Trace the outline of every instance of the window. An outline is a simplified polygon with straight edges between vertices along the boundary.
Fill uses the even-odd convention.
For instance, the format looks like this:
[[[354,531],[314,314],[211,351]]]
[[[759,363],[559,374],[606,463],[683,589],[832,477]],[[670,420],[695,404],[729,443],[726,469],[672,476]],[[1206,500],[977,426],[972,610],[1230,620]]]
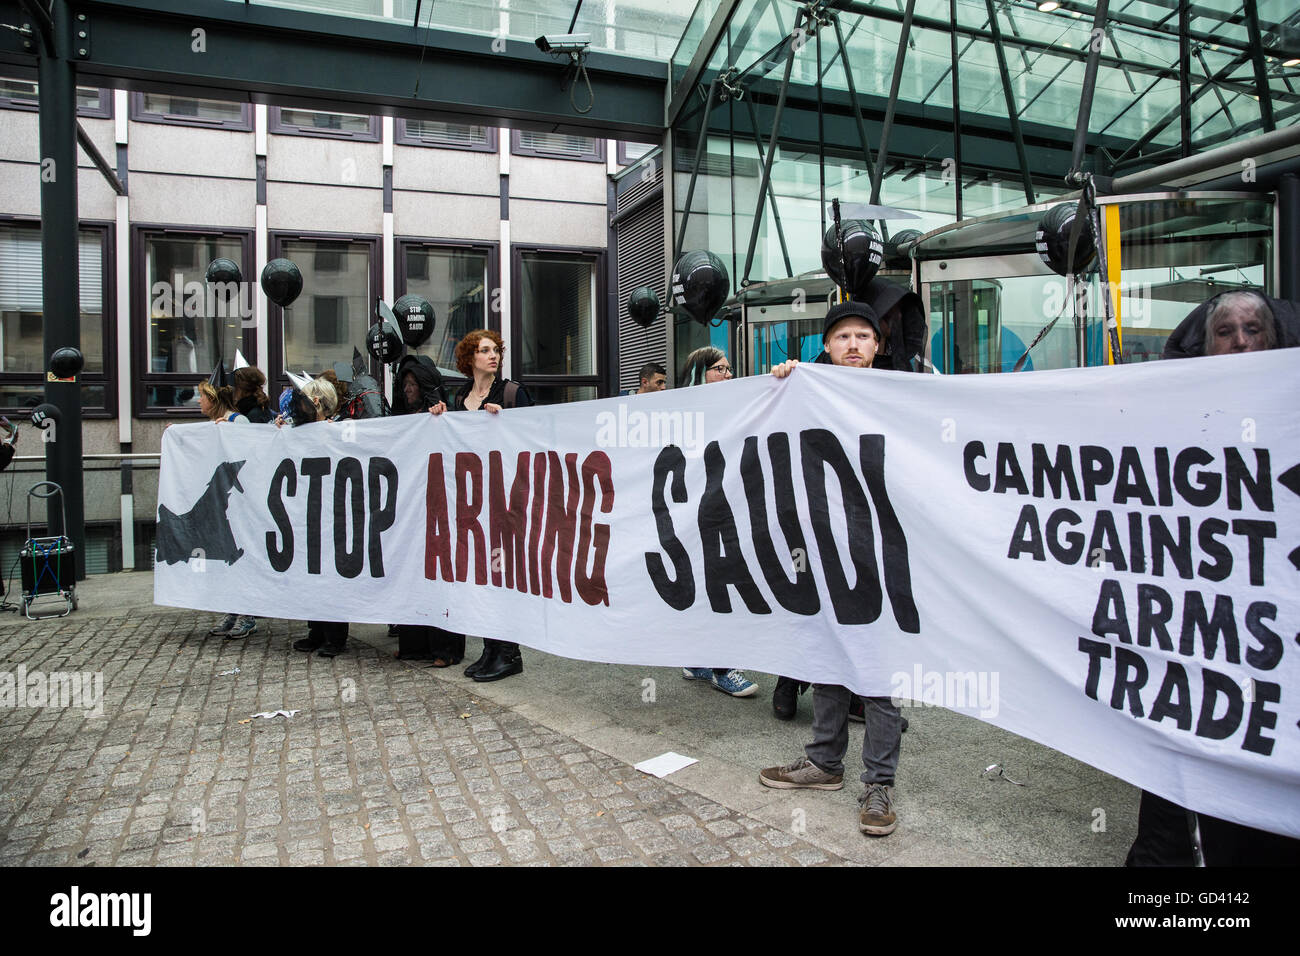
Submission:
[[[30,110],[37,110],[39,106],[38,93],[38,84],[33,80],[0,77],[0,108],[10,108]],[[87,117],[112,118],[112,90],[78,86],[76,90],[78,116]]]
[[[377,238],[308,239],[295,236],[272,235],[272,257],[284,257],[297,264],[303,275],[303,294],[285,310],[271,305],[270,328],[278,326],[281,334],[272,336],[269,377],[273,383],[283,379],[283,370],[306,371],[314,375],[341,361],[351,365],[354,347],[365,353],[365,336],[373,316],[379,272],[379,247]]]
[[[0,409],[15,410],[33,407],[43,401],[45,372],[41,235],[39,222],[0,222]],[[111,372],[112,322],[111,259],[110,232],[107,226],[82,226],[79,235],[79,262],[78,275],[81,309],[80,347],[86,362],[81,376],[83,408],[90,414],[108,414],[113,407],[108,387]]]
[[[618,141],[618,165],[627,166],[633,164],[658,148],[654,144],[629,143]]]
[[[251,131],[251,108],[248,104],[222,100],[191,98],[162,94],[136,92],[131,95],[131,120]]]
[[[271,107],[269,124],[270,132],[280,134],[316,136],[353,139],[361,141],[377,142],[380,138],[378,117],[347,113],[325,112],[301,109]]]
[[[422,296],[432,305],[435,315],[434,330],[429,340],[413,352],[431,357],[443,375],[457,379],[462,377],[454,362],[454,347],[469,331],[482,328],[499,328],[499,317],[495,308],[498,270],[496,247],[488,244],[467,246],[403,240],[399,248],[399,263],[403,268],[398,279],[403,294],[410,293]]]
[[[137,337],[137,403],[142,412],[198,408],[196,385],[209,375],[219,360],[231,368],[237,347],[245,356],[255,355],[253,319],[257,289],[251,258],[251,234],[240,231],[207,232],[137,227],[133,245],[136,279],[132,303],[146,330]],[[215,258],[228,258],[239,264],[244,278],[234,289],[221,289],[204,281],[208,264]]]
[[[312,296],[312,346],[335,346],[345,344],[347,340],[347,298],[339,296]]]
[[[497,148],[497,131],[495,127],[468,125],[429,120],[411,120],[399,118],[396,123],[395,138],[398,144],[428,146],[488,152],[495,152]]]
[[[604,252],[516,248],[515,253],[513,375],[524,383],[537,402],[544,404],[595,398],[600,392],[604,363],[601,359],[604,338],[597,307],[603,300]]]
[[[513,130],[512,135],[512,151],[516,154],[552,158],[599,162],[605,162],[605,140],[558,133]]]

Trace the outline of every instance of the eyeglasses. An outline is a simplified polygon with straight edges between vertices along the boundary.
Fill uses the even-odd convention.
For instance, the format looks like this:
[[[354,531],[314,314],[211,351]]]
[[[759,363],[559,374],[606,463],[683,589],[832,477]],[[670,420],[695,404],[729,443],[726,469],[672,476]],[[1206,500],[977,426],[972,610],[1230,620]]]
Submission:
[[[733,372],[731,366],[723,362],[710,367],[706,370],[708,371],[730,376]]]

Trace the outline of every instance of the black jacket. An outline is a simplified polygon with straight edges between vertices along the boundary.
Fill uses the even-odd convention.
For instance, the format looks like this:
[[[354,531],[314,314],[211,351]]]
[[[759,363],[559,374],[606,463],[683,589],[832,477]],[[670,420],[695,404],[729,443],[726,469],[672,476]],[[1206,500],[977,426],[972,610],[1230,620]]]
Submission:
[[[1212,299],[1194,308],[1167,338],[1161,358],[1185,358],[1203,355],[1205,343],[1205,324]],[[1274,317],[1277,335],[1277,348],[1300,347],[1300,310],[1295,302],[1264,296]]]
[[[528,407],[534,404],[523,385],[517,385],[513,406],[507,406],[505,399],[505,388],[509,381],[498,376],[482,404],[497,404],[503,408],[510,407]],[[462,387],[458,389],[449,405],[450,410],[458,411],[466,409],[465,401],[472,389],[473,379],[466,381]]]
[[[384,417],[391,413],[380,384],[372,376],[365,372],[355,374],[348,386],[347,407],[348,417],[359,420]]]
[[[236,408],[238,412],[246,417],[250,423],[265,424],[273,422],[277,413],[269,406],[263,407],[257,403],[256,396],[248,395],[236,402]]]
[[[399,361],[394,378],[392,414],[397,415],[427,411],[428,408],[441,402],[447,402],[446,391],[440,374],[430,357],[418,355],[407,355]],[[420,402],[418,407],[407,407],[404,385],[404,378],[407,373],[413,374],[420,389]]]
[[[882,342],[872,365],[873,369],[893,369],[905,371],[925,371],[924,362],[926,347],[927,323],[922,299],[905,285],[878,277],[870,282],[865,300],[882,319],[894,306],[899,306],[901,321],[892,322],[887,342]],[[823,349],[813,362],[821,364],[830,364],[829,356]]]

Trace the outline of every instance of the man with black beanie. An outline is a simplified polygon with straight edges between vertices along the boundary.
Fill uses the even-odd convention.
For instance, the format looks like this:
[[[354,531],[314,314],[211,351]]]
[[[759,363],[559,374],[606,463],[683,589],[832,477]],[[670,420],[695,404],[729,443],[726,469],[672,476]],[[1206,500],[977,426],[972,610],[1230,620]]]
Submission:
[[[814,684],[813,742],[805,747],[805,755],[788,765],[768,768],[759,773],[761,784],[778,789],[806,789],[837,790],[843,787],[843,759],[848,747],[848,724],[853,693],[840,685]],[[887,697],[864,698],[865,734],[862,755],[864,770],[861,779],[867,790],[861,799],[860,832],[880,837],[892,833],[898,825],[893,805],[893,792],[903,725],[900,709]],[[881,344],[881,322],[875,310],[865,302],[851,301],[836,305],[828,311],[824,325],[823,350],[832,365],[871,370]],[[773,376],[785,379],[799,363],[795,359],[772,368]]]

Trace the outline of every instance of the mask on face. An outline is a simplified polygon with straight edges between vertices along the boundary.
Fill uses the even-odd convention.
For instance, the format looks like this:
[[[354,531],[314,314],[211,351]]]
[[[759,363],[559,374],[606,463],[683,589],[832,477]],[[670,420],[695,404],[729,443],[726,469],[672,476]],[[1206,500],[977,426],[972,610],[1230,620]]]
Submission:
[[[290,401],[291,417],[294,425],[298,426],[315,422],[317,418],[317,410],[313,401],[299,390],[294,389]]]

